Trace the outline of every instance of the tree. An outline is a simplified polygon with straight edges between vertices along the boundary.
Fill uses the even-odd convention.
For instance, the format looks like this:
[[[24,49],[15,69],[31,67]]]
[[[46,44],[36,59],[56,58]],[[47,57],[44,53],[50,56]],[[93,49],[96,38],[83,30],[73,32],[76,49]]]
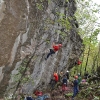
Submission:
[[[78,21],[79,25],[79,30],[78,30],[80,35],[83,40],[83,44],[85,45],[84,54],[84,56],[79,59],[82,59],[82,63],[81,67],[82,69],[80,70],[84,71],[89,70],[91,72],[92,67],[94,69],[97,67],[95,66],[99,66],[98,59],[100,58],[96,55],[98,55],[98,46],[97,35],[99,34],[100,30],[98,22],[98,17],[96,15],[99,11],[100,8],[99,5],[95,4],[92,3],[92,0],[76,0],[77,4],[77,12],[76,10],[75,16]],[[98,64],[95,64],[96,63]],[[79,68],[78,69],[79,71]]]

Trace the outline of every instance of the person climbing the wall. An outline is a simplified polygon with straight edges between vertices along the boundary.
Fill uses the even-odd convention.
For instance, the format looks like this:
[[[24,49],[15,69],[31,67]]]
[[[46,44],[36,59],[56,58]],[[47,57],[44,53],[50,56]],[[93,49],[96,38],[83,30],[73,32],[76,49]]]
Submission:
[[[51,48],[49,53],[48,53],[46,58],[44,59],[47,60],[48,59],[50,55],[55,54],[55,52],[57,52],[62,46],[62,44],[57,44],[53,43],[52,50]]]
[[[58,73],[56,72],[54,72],[54,75],[56,83],[58,82],[59,78],[58,77]]]
[[[75,62],[75,65],[79,65],[83,63],[79,60]]]
[[[72,100],[74,100],[74,98],[77,94],[78,92],[78,76],[73,77],[76,79],[73,81],[73,93]]]

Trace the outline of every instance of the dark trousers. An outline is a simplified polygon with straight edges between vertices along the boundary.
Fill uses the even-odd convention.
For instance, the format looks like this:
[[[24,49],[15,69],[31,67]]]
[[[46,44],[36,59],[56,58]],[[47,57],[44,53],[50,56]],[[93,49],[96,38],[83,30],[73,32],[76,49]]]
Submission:
[[[50,51],[47,55],[47,59],[48,59],[50,55],[55,54],[55,51],[52,49],[50,49]]]
[[[51,90],[53,90],[56,84],[56,81],[53,79],[52,78],[50,82],[51,88]]]
[[[77,95],[78,91],[78,86],[76,86],[75,88],[74,86],[73,93],[73,97],[72,95],[73,98]]]
[[[27,100],[35,100],[31,97],[27,97]]]
[[[51,86],[51,90],[54,90],[56,83],[52,83]]]

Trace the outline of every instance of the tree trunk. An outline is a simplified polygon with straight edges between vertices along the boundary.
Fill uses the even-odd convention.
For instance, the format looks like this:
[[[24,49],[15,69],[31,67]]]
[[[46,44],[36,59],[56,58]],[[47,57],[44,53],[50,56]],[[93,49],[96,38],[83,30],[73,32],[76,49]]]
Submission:
[[[81,63],[80,70],[80,75],[82,75],[82,65]],[[82,63],[84,59],[84,51],[82,57]]]
[[[97,69],[100,65],[99,61],[100,53],[100,41],[99,43],[99,47],[97,59]]]
[[[95,63],[97,59],[98,53],[95,57],[94,55],[93,62],[92,68],[91,71],[93,74],[95,69],[94,70],[95,67]]]
[[[86,73],[87,63],[88,65],[88,60],[90,53],[90,45],[89,48],[87,58],[85,67],[85,71]]]

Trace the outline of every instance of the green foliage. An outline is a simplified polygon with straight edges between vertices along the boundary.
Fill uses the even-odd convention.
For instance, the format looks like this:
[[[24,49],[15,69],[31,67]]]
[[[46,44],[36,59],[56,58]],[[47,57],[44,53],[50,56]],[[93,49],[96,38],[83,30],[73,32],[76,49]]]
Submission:
[[[60,35],[63,40],[64,40],[67,35],[63,32],[61,32]]]
[[[61,16],[64,17],[65,17],[65,14],[57,12],[56,13],[57,15],[61,17]]]
[[[97,73],[100,78],[100,65],[97,69]]]
[[[45,23],[50,24],[54,24],[54,21],[49,18],[48,17],[45,21]]]
[[[67,97],[72,97],[73,95],[73,93],[68,93],[64,95]]]
[[[42,2],[45,0],[40,0]]]
[[[57,20],[58,23],[62,25],[62,27],[63,27],[68,30],[68,31],[72,28],[70,23],[69,20],[70,19],[72,18],[70,17],[66,18],[65,14],[63,13],[56,12],[56,16],[57,15],[61,17]]]
[[[83,85],[83,88],[81,87],[82,88],[78,94],[75,98],[76,100],[80,99],[78,100],[99,100],[100,98],[99,93],[100,95],[99,91],[100,93],[100,89],[99,89],[97,84],[92,84],[94,85],[89,84],[87,87],[87,85]]]
[[[24,60],[20,66],[20,67],[17,68],[17,74],[12,74],[11,77],[13,80],[13,82],[17,82],[16,83],[20,81],[18,80],[20,80],[23,73],[26,74],[24,72],[26,68],[27,60]],[[30,80],[30,76],[28,75],[24,75],[24,76],[21,81],[21,83],[26,83]],[[27,68],[27,72],[29,69],[30,68]]]
[[[70,0],[65,0],[67,2]]]
[[[63,26],[61,27],[65,27],[68,31],[71,29],[71,25],[68,19],[69,18],[60,18],[60,20],[59,18],[57,22],[61,24]]]
[[[98,53],[100,50],[98,48],[98,44],[97,37],[100,31],[99,24],[97,24],[98,20],[97,15],[96,17],[96,13],[98,13],[100,8],[100,6],[96,4],[92,4],[94,3],[90,0],[89,1],[85,0],[76,0],[77,4],[77,10],[75,14],[75,16],[78,21],[79,25],[79,30],[78,28],[79,34],[83,40],[83,44],[85,45],[84,55],[82,63],[82,65],[81,69],[83,74],[84,74],[86,62],[87,62],[87,66],[86,66],[88,71],[89,71],[90,74],[91,72],[91,70],[94,62],[94,69],[96,69],[97,65],[97,63],[100,64],[100,63],[97,62],[97,60],[100,59],[100,56],[95,59],[95,62],[94,60],[95,56],[99,54]],[[73,68],[73,73],[74,71],[75,70],[76,73],[80,72],[80,67],[80,66],[76,68],[78,69],[75,69]],[[79,58],[82,59],[82,57]],[[90,47],[90,52],[89,50]],[[89,51],[89,56],[88,54]],[[88,62],[87,60],[88,57]]]
[[[48,0],[48,5],[51,1],[52,0]]]
[[[38,10],[43,10],[43,6],[42,3],[36,3],[36,6]]]
[[[48,45],[50,42],[50,40],[47,39],[46,42]]]
[[[98,96],[94,96],[94,99],[92,100],[100,100]]]

